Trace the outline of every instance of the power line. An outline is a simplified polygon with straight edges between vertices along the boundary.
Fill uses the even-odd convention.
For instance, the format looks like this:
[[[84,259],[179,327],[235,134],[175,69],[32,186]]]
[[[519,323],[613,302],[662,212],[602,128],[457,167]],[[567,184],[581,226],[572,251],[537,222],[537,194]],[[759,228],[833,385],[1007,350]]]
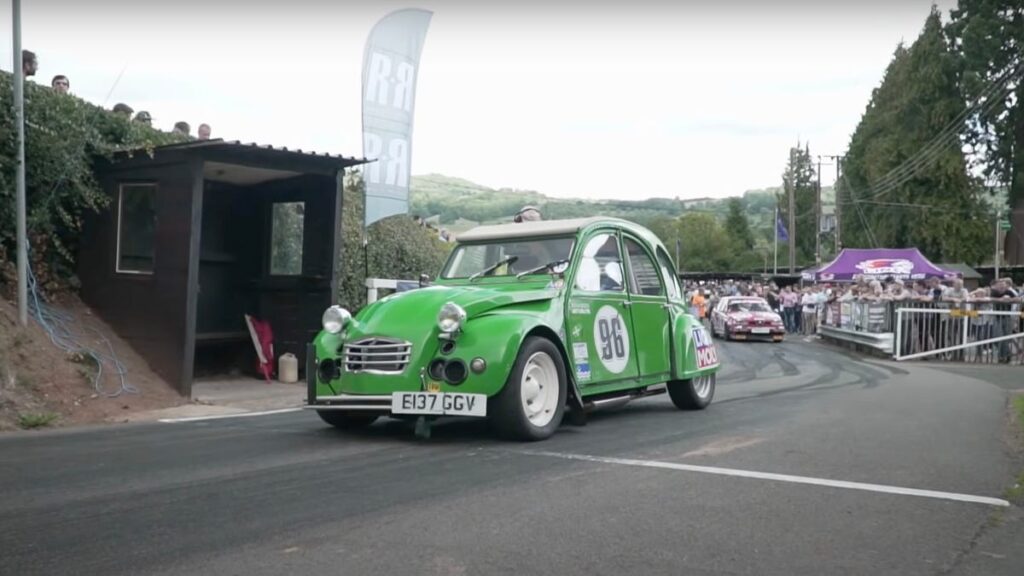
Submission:
[[[1004,77],[992,84],[974,105],[964,109],[923,148],[888,173],[871,187],[873,194],[865,199],[875,198],[909,180],[919,169],[938,158],[942,151],[942,144],[948,144],[949,139],[958,135],[963,122],[973,114],[987,111],[1003,99],[1009,92],[1008,82],[1024,67],[1024,62],[1020,62],[1005,73]]]
[[[860,204],[856,199],[856,193],[849,181],[848,176],[844,170],[842,177],[845,184],[849,189],[853,203],[862,224],[868,236],[868,239],[874,248],[878,245],[873,232]]]

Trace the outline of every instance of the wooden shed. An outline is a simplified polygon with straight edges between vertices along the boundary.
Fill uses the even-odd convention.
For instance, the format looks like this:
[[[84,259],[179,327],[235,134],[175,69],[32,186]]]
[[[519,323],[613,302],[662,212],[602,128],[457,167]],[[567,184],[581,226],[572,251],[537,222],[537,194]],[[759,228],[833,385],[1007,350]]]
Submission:
[[[305,345],[319,330],[322,311],[337,301],[337,268],[340,256],[343,170],[365,160],[209,139],[119,155],[97,167],[101,186],[111,199],[110,208],[85,220],[78,269],[83,299],[148,361],[151,367],[185,396],[191,395],[193,378],[198,374],[254,371],[257,360],[244,318],[247,313],[271,324],[276,356],[291,351],[304,367]]]

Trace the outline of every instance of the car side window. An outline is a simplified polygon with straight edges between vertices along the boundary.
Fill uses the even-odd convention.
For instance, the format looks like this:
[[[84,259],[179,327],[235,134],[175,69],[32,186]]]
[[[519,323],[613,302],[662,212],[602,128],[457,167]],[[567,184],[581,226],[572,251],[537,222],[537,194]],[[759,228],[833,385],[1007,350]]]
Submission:
[[[616,235],[611,233],[597,234],[587,242],[583,249],[575,279],[575,286],[578,290],[592,292],[622,292],[624,288],[624,280],[622,260]]]
[[[682,295],[678,277],[674,274],[674,267],[666,253],[659,248],[657,253],[659,266],[668,291],[669,298],[675,300],[680,299]]]
[[[625,243],[630,262],[631,282],[631,288],[635,293],[652,296],[660,296],[664,294],[657,267],[643,246],[632,238],[626,238]]]

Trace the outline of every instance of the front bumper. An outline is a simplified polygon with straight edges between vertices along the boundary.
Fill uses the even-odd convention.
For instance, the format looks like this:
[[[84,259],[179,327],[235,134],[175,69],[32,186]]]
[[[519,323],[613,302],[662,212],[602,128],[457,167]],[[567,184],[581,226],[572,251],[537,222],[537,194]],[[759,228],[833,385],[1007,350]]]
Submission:
[[[773,328],[767,333],[753,333],[751,327],[742,327],[740,328],[733,328],[727,329],[730,337],[737,340],[757,340],[782,341],[786,333],[784,329],[777,329]]]
[[[337,395],[314,397],[307,399],[307,405],[303,408],[315,410],[329,410],[362,411],[384,414],[390,414],[392,406],[392,395],[355,395],[341,394]]]

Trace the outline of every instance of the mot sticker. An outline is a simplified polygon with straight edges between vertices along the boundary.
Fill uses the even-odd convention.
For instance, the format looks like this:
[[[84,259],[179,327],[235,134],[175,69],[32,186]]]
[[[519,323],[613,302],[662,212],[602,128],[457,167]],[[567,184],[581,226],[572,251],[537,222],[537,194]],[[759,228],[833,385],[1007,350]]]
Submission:
[[[573,346],[573,352],[574,360],[578,362],[586,362],[589,358],[589,354],[588,347],[586,343],[574,343]]]
[[[624,319],[616,308],[607,305],[600,308],[595,316],[594,327],[594,340],[598,358],[605,369],[614,374],[621,373],[626,367],[629,361],[630,345],[629,336]]]
[[[716,349],[713,342],[707,332],[703,327],[695,327],[692,331],[692,340],[694,344],[695,353],[697,368],[702,369],[713,367],[719,364]]]

